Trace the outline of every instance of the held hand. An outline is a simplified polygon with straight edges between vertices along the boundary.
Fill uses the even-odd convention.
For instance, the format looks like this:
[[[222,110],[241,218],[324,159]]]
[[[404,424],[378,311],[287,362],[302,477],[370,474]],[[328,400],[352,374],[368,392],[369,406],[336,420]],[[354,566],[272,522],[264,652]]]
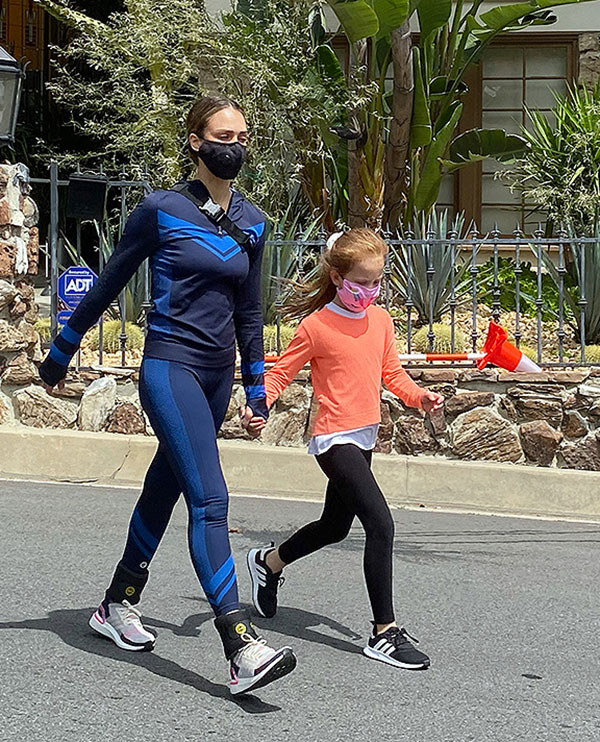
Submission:
[[[444,396],[430,390],[425,390],[421,400],[421,407],[426,413],[430,414],[439,410],[442,408],[444,401]]]
[[[60,392],[64,390],[65,385],[65,381],[64,379],[60,381],[53,387],[43,382],[42,381],[42,386],[47,393],[52,396],[56,396],[55,389]]]
[[[239,413],[242,427],[254,438],[259,437],[261,432],[266,424],[266,422],[263,417],[255,416],[251,408],[247,406],[245,407],[240,407]]]

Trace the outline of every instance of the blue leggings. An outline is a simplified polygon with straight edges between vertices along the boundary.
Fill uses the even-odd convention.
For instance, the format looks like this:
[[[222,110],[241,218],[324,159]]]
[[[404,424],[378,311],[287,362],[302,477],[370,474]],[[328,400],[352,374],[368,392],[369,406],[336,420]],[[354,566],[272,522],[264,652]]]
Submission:
[[[142,363],[139,388],[141,403],[148,416],[159,442],[158,450],[148,470],[141,495],[132,514],[122,564],[134,572],[146,571],[165,531],[178,498],[183,491],[189,514],[188,537],[192,562],[206,596],[217,616],[239,608],[236,574],[229,542],[227,519],[228,511],[228,494],[219,459],[216,436],[225,416],[230,398],[233,380],[233,366],[225,368],[200,368],[177,362],[146,357]]]

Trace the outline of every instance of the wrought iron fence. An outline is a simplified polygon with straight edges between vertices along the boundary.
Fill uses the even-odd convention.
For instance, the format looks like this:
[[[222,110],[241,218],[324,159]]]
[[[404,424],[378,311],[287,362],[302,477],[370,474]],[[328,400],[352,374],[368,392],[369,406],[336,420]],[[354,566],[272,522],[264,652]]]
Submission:
[[[502,235],[497,229],[483,236],[472,228],[465,237],[451,230],[441,237],[432,230],[420,238],[410,231],[401,236],[383,233],[390,250],[385,266],[381,302],[393,316],[400,340],[399,344],[408,353],[413,352],[417,333],[421,336],[420,352],[432,352],[436,349],[438,324],[447,327],[447,352],[468,350],[476,352],[484,337],[488,318],[504,325],[518,347],[523,346],[539,365],[547,367],[568,367],[600,364],[600,342],[600,237],[577,237],[562,231],[554,237],[546,237],[541,227],[530,237],[517,228],[511,236]],[[282,350],[281,329],[285,313],[286,277],[305,278],[315,268],[319,254],[325,247],[324,234],[312,240],[285,239],[276,233],[265,249],[274,251],[277,270],[273,277],[275,289],[275,322],[277,329],[277,350]],[[459,347],[459,336],[467,334],[467,347]],[[289,276],[294,270],[283,271],[282,266],[296,265],[296,276]],[[586,348],[594,346],[591,359],[586,356]],[[533,343],[533,348],[525,347],[524,339]]]
[[[503,325],[517,346],[533,345],[526,349],[541,366],[552,367],[600,365],[600,315],[600,237],[575,237],[563,231],[552,237],[545,236],[541,227],[530,237],[518,229],[508,237],[496,231],[483,235],[474,230],[440,230],[440,223],[418,235],[407,231],[402,237],[384,232],[390,251],[386,261],[380,301],[394,317],[401,352],[433,352],[442,341],[446,352],[477,351],[483,340],[489,318]],[[308,239],[302,229],[292,236],[274,230],[265,246],[263,266],[263,299],[266,323],[275,326],[277,352],[282,351],[282,329],[290,279],[303,282],[315,272],[327,241],[323,231]],[[70,181],[59,179],[57,166],[52,164],[49,179],[32,179],[32,183],[50,187],[50,217],[47,242],[50,259],[52,337],[57,333],[57,281],[61,269],[69,262],[64,260],[64,216],[61,207],[61,191]],[[116,214],[95,227],[101,242],[103,233],[114,235],[114,245],[124,228],[130,205],[128,198],[133,192],[141,196],[151,190],[147,180],[129,181],[124,177],[108,182],[116,200]],[[127,291],[140,297],[142,326],[151,304],[149,267],[147,261],[118,299],[118,313],[120,317],[119,356],[121,365],[127,367],[125,299]],[[76,222],[70,262],[78,266],[82,259],[82,223]],[[101,272],[110,246],[98,244],[98,268]],[[99,326],[98,364],[103,365],[103,319]]]
[[[41,226],[47,229],[45,244],[41,249],[42,257],[49,271],[51,299],[50,314],[50,337],[55,338],[58,331],[59,302],[58,297],[58,279],[61,271],[71,265],[81,265],[85,263],[94,263],[93,268],[100,273],[113,248],[124,229],[131,206],[130,200],[133,195],[135,200],[152,191],[149,179],[129,180],[124,172],[118,180],[107,180],[107,202],[110,206],[102,219],[91,224],[81,219],[69,219],[66,210],[66,191],[70,181],[59,177],[58,165],[54,162],[50,166],[49,178],[31,178],[31,182],[43,201],[47,198],[49,215],[48,223]],[[128,338],[126,327],[126,307],[128,295],[134,292],[139,309],[136,317],[144,327],[148,311],[151,307],[149,264],[146,260],[119,296],[115,310],[120,320],[119,350],[121,366],[126,367],[126,349]],[[103,342],[105,315],[100,318],[98,329],[98,364],[102,366],[104,359]],[[82,231],[86,227],[95,233],[93,248],[87,250],[87,261],[84,256]],[[80,365],[79,353],[75,364]],[[39,241],[43,242],[44,234]]]

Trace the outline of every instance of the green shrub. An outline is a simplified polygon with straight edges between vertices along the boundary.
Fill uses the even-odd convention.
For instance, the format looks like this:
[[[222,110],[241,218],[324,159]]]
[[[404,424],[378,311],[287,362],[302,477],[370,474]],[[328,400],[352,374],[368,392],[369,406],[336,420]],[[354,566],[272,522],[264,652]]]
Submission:
[[[454,351],[452,351],[451,344],[451,326],[439,323],[434,323],[432,327],[435,337],[432,350],[429,349],[429,341],[428,337],[429,329],[428,325],[424,326],[413,336],[412,347],[414,351],[424,353],[430,352],[437,353],[464,352],[466,346],[464,334],[459,328],[455,328],[454,339]]]
[[[42,342],[46,343],[51,341],[51,325],[49,316],[43,318],[39,318],[35,323],[34,327],[40,336]]]
[[[585,349],[585,356],[586,362],[593,363],[600,363],[600,345],[588,345]]]
[[[277,353],[277,325],[265,325],[263,329],[264,349],[265,354],[269,355],[273,355]],[[285,324],[281,324],[280,328],[281,350],[285,350],[291,341],[295,331],[295,327]]]
[[[537,349],[522,343],[521,342],[519,349],[523,354],[531,360],[537,363]]]
[[[120,351],[120,345],[121,323],[119,320],[110,320],[103,323],[103,352],[114,353]],[[141,349],[144,344],[144,334],[142,329],[138,326],[130,322],[125,322],[125,332],[127,336],[126,345],[126,350],[134,350]],[[90,331],[89,336],[90,348],[95,351],[99,348],[99,327],[97,326]]]

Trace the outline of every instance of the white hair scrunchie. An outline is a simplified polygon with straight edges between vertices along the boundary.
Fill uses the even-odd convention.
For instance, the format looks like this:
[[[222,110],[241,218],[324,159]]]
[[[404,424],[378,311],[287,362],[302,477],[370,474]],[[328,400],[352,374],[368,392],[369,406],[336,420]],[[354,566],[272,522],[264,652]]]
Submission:
[[[332,234],[331,234],[327,240],[326,245],[327,250],[330,251],[333,247],[335,243],[344,233],[343,231],[339,231]]]

